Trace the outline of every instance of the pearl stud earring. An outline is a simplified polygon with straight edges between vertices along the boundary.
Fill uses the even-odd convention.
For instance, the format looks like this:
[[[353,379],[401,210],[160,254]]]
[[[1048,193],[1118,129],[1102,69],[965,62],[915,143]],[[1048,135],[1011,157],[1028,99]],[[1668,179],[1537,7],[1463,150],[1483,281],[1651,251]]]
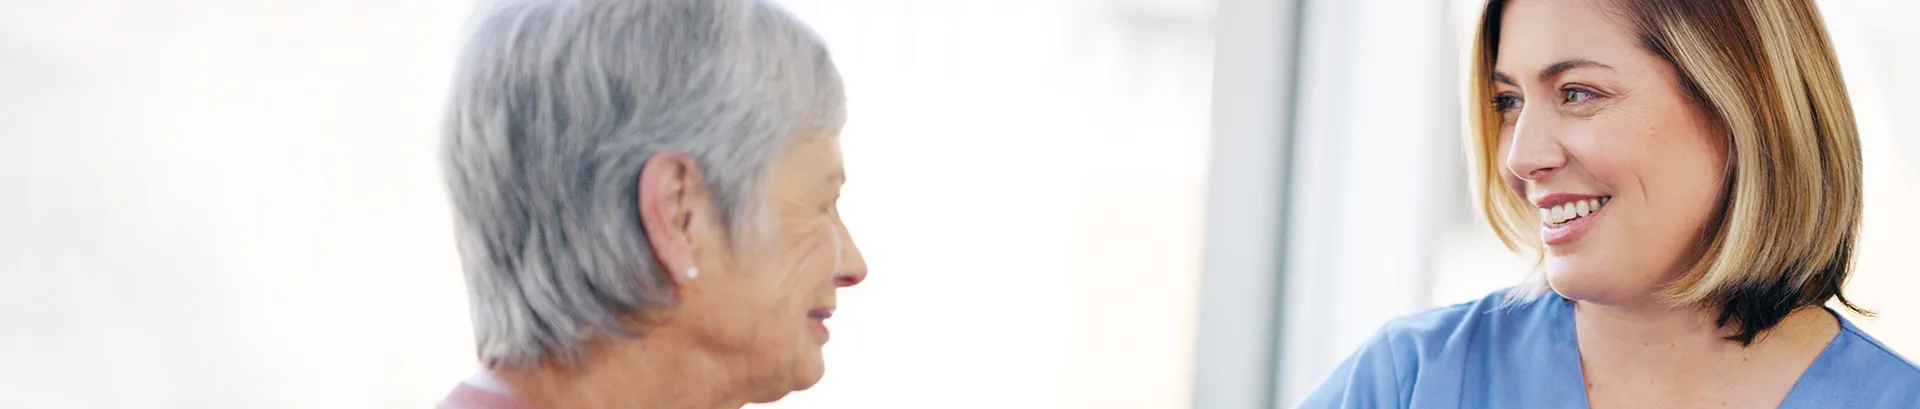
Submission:
[[[697,267],[689,267],[685,273],[686,278],[691,279],[695,279],[699,275],[699,271]]]

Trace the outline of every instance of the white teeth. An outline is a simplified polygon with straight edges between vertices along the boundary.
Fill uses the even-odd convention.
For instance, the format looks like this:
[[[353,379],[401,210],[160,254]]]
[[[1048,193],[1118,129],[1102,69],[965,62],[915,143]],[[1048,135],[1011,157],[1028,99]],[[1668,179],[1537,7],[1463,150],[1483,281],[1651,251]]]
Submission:
[[[1545,209],[1541,209],[1541,218],[1550,224],[1560,224],[1576,218],[1586,216],[1596,212],[1607,203],[1610,197],[1603,197],[1599,198],[1586,199],[1563,204]]]

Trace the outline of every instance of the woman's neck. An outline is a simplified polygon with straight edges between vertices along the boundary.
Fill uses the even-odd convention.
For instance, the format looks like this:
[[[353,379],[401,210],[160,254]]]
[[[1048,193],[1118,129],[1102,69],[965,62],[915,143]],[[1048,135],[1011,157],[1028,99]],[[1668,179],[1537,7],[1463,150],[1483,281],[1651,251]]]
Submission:
[[[1721,351],[1739,345],[1725,341],[1724,332],[1716,326],[1710,313],[1696,309],[1641,305],[1618,306],[1576,300],[1574,316],[1580,347],[1584,356],[1590,351],[1606,354],[1622,353],[1633,356],[1647,357],[1651,361],[1667,361],[1654,356],[1665,355],[1695,356],[1704,351]]]
[[[701,348],[678,340],[668,334],[652,333],[643,341],[628,341],[599,348],[576,370],[554,366],[494,368],[495,375],[510,387],[518,397],[536,407],[549,409],[664,408],[737,409],[750,402],[751,391],[728,366]]]
[[[1809,342],[1824,346],[1838,331],[1837,321],[1819,306],[1811,306],[1792,312],[1774,327],[1761,334],[1749,346],[1728,340],[1733,331],[1716,325],[1715,312],[1696,308],[1673,308],[1650,303],[1635,305],[1607,305],[1583,301],[1575,301],[1575,322],[1582,354],[1592,352],[1609,355],[1619,353],[1657,362],[1670,362],[1679,356],[1698,357],[1705,353],[1754,353],[1780,347],[1802,346]]]
[[[1577,301],[1574,315],[1580,358],[1590,398],[1600,399],[1600,394],[1665,395],[1683,399],[1684,395],[1722,391],[1750,390],[1757,385],[1783,384],[1787,387],[1766,389],[1784,394],[1839,331],[1838,321],[1822,308],[1813,305],[1796,311],[1746,345],[1726,339],[1732,332],[1716,325],[1714,312],[1692,308],[1670,308],[1653,303],[1626,306]]]

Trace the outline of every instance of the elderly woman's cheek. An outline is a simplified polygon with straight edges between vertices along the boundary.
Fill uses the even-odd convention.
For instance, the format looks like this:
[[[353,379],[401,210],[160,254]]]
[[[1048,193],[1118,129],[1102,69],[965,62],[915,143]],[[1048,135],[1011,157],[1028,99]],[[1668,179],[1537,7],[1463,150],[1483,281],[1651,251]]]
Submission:
[[[836,221],[827,218],[820,223],[819,227],[812,236],[812,243],[809,247],[809,257],[814,260],[804,272],[808,286],[816,290],[829,287],[834,273],[840,269],[843,261],[840,256],[842,248],[842,241]]]
[[[778,268],[782,283],[781,287],[799,303],[807,304],[803,308],[812,308],[814,295],[821,283],[828,281],[835,261],[833,250],[833,235],[828,223],[817,221],[802,223],[792,223],[788,231],[793,233],[783,247],[781,264]]]

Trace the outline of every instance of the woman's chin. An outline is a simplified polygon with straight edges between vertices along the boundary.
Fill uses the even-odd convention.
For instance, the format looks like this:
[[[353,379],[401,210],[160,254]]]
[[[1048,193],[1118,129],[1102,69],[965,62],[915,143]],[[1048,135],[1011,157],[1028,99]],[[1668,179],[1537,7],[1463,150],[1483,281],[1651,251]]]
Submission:
[[[1595,269],[1580,268],[1563,264],[1556,266],[1550,259],[1546,274],[1547,282],[1550,288],[1562,297],[1572,300],[1594,301],[1616,298],[1620,289],[1624,287],[1617,282],[1618,278],[1600,272]]]
[[[798,391],[807,389],[817,384],[824,376],[825,371],[823,357],[816,348],[812,353],[807,354],[794,364],[791,374],[792,390]]]
[[[1650,302],[1665,282],[1669,282],[1671,278],[1647,273],[1659,270],[1646,267],[1617,258],[1611,258],[1592,253],[1569,256],[1548,256],[1543,266],[1546,280],[1550,288],[1564,298],[1606,305],[1630,305]]]
[[[817,384],[823,377],[821,372],[816,372],[811,374],[798,377],[794,380],[793,391],[801,391],[809,389]]]
[[[762,383],[768,387],[761,392],[765,392],[750,401],[754,403],[763,404],[778,401],[792,392],[806,390],[814,386],[824,377],[824,365],[817,354],[794,362],[790,367],[783,384],[774,382]]]

